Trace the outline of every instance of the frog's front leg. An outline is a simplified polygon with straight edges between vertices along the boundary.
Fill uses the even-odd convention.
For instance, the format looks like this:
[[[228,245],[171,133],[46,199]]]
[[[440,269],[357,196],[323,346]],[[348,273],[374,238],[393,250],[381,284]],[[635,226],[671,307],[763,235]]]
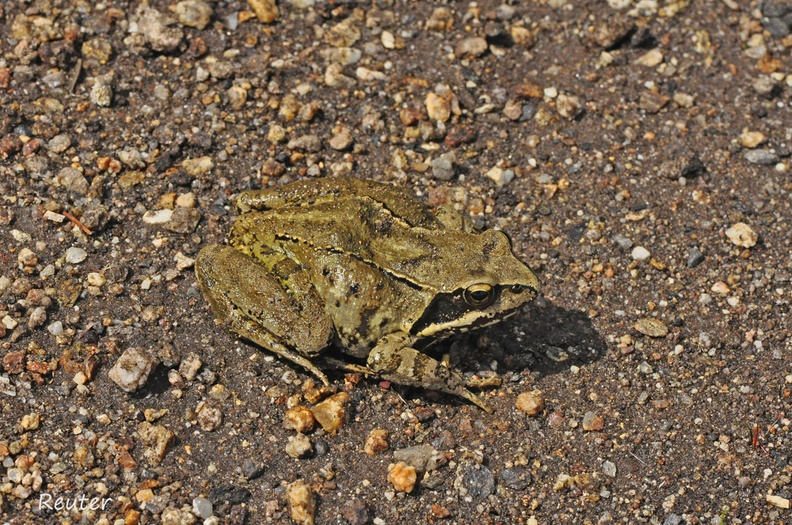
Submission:
[[[229,246],[212,245],[206,247],[198,254],[195,264],[196,277],[216,316],[239,335],[308,370],[325,384],[329,384],[327,377],[307,358],[317,354],[328,345],[333,333],[332,323],[324,311],[318,298],[309,283],[297,283],[296,290],[291,292],[282,285],[278,278],[250,257]],[[291,279],[299,281],[301,275],[293,275]]]
[[[427,355],[409,346],[415,341],[409,334],[395,333],[384,336],[371,351],[368,357],[367,366],[381,377],[399,384],[410,386],[416,386],[460,396],[466,399],[490,413],[493,411],[485,402],[466,388],[464,377],[457,372],[443,365],[438,361]]]

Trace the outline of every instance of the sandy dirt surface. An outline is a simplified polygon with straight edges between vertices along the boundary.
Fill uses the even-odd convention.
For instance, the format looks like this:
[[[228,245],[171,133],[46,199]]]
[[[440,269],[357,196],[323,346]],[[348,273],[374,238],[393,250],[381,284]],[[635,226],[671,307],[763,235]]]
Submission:
[[[792,524],[792,341],[789,335],[792,264],[790,155],[792,151],[792,4],[788,1],[695,0],[480,2],[265,0],[105,1],[13,0],[0,3],[0,523],[13,524],[416,524]],[[452,203],[479,228],[501,228],[542,281],[543,294],[520,314],[498,326],[437,345],[459,371],[503,384],[481,391],[494,415],[455,398],[343,372],[331,372],[331,392],[318,388],[308,373],[267,354],[218,325],[195,281],[193,261],[203,245],[226,242],[237,192],[315,177],[362,177],[408,187],[432,207]]]

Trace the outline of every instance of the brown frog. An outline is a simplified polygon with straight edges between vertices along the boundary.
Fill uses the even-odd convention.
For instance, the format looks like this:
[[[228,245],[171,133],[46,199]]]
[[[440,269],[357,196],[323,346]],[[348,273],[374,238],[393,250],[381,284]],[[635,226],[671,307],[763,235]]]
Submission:
[[[435,216],[407,190],[376,182],[349,178],[302,181],[271,189],[242,192],[235,201],[239,214],[230,233],[229,245],[209,245],[199,253],[195,265],[197,279],[218,318],[239,335],[307,369],[327,385],[327,377],[312,361],[333,341],[351,356],[366,359],[366,367],[347,366],[404,385],[418,386],[461,396],[490,412],[490,408],[467,388],[463,376],[420,350],[451,334],[496,323],[511,315],[537,295],[540,283],[532,270],[513,255],[508,237],[500,231],[488,230],[478,234],[465,230],[462,218],[454,211],[444,207]]]

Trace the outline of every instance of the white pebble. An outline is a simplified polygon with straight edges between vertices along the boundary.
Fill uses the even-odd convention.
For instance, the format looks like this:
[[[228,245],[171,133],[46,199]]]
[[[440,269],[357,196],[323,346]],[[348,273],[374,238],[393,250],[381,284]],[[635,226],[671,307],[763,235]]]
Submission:
[[[633,248],[631,254],[633,259],[638,261],[642,261],[648,259],[651,255],[649,251],[645,248],[641,246],[637,246]]]
[[[168,209],[161,209],[163,210],[151,211],[147,211],[143,216],[143,221],[148,224],[162,224],[166,223],[170,221],[174,210]]]
[[[47,329],[51,334],[57,336],[62,334],[63,332],[63,326],[61,321],[55,321],[48,326]]]
[[[77,247],[71,247],[66,250],[65,256],[65,261],[70,264],[78,264],[84,261],[87,257],[87,252],[81,248]]]

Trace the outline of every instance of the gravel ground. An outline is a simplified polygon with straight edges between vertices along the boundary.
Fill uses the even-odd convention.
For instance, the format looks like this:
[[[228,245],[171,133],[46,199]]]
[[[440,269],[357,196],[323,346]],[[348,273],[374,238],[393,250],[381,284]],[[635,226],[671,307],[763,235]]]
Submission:
[[[723,0],[474,2],[273,0],[159,1],[11,0],[0,9],[0,523],[121,524],[351,523],[546,524],[576,523],[733,524],[792,522],[792,392],[790,155],[792,151],[792,2]],[[485,379],[500,376],[504,385],[483,391],[493,416],[457,399],[349,374],[334,373],[332,398],[305,374],[218,327],[194,280],[193,259],[202,246],[223,241],[234,216],[230,203],[237,192],[308,177],[361,176],[411,188],[432,206],[452,203],[482,228],[502,228],[543,282],[543,297],[499,327],[444,344],[457,368]]]

